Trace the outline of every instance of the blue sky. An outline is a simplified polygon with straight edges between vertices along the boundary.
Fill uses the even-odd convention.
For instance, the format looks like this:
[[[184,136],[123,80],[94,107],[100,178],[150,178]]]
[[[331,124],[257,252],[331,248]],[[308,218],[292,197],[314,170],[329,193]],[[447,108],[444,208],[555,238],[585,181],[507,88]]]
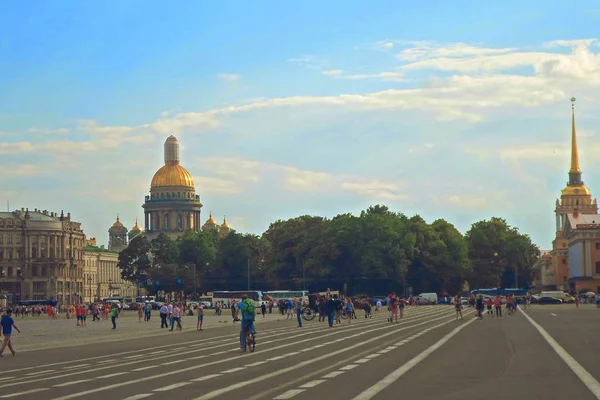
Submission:
[[[541,248],[549,248],[553,233],[553,203],[567,180],[571,96],[577,97],[577,115],[584,180],[594,193],[600,191],[600,165],[593,155],[599,148],[597,137],[600,76],[600,48],[596,40],[600,9],[596,1],[579,1],[574,6],[561,1],[508,1],[493,5],[472,1],[429,1],[426,7],[413,2],[311,1],[294,2],[264,1],[179,2],[176,7],[155,1],[107,1],[95,4],[75,1],[31,1],[26,5],[0,0],[0,200],[10,200],[11,206],[70,211],[89,235],[104,241],[117,212],[129,226],[143,216],[141,205],[153,174],[162,164],[162,143],[169,134],[176,134],[182,145],[182,163],[194,175],[206,218],[211,209],[217,218],[226,214],[234,228],[246,232],[262,233],[271,221],[307,213],[331,216],[341,212],[357,212],[371,204],[382,203],[411,215],[417,213],[430,221],[442,216],[464,231],[476,220],[501,215],[530,235]]]

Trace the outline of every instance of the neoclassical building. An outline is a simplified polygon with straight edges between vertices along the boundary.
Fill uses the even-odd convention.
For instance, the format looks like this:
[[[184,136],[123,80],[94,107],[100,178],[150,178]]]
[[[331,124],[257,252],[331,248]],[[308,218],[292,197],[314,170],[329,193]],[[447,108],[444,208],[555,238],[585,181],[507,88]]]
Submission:
[[[591,191],[582,180],[582,171],[580,167],[576,130],[574,105],[575,99],[572,97],[571,167],[568,174],[569,178],[566,187],[562,190],[560,199],[556,200],[555,216],[556,220],[556,234],[551,250],[553,274],[555,278],[555,284],[553,289],[574,292],[582,292],[587,291],[600,292],[600,218],[596,199],[592,199]]]
[[[80,223],[71,220],[70,212],[66,215],[37,209],[30,211],[24,208],[11,212],[0,212],[0,282],[0,293],[7,297],[7,304],[13,304],[26,300],[57,300],[64,304],[80,303],[84,287],[84,256],[85,236]]]
[[[121,278],[121,271],[118,266],[118,253],[112,252],[104,249],[88,247],[84,254],[84,287],[83,296],[84,302],[89,303],[101,300],[108,297],[119,297],[135,299],[138,294],[138,289],[136,284]]]

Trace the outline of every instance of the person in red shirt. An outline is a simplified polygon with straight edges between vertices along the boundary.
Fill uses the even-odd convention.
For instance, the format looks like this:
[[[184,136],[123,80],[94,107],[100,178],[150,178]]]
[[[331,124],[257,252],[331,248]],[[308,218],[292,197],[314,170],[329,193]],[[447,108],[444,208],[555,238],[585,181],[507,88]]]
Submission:
[[[494,314],[492,310],[492,308],[493,302],[491,297],[489,297],[486,301],[487,310],[487,314],[493,316]]]

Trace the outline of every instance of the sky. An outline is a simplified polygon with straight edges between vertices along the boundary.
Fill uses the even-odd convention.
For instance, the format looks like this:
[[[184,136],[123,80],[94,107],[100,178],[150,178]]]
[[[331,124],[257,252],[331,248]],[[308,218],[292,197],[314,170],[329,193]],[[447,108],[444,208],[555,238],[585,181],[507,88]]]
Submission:
[[[528,235],[542,249],[550,248],[554,233],[554,203],[568,180],[571,98],[575,96],[582,178],[593,194],[600,193],[600,127],[600,5],[594,0],[571,3],[556,0],[487,2],[430,0],[426,6],[406,1],[218,1],[181,1],[174,5],[152,0],[85,2],[73,0],[15,2],[0,0],[0,207],[39,209],[70,212],[87,234],[105,245],[117,212],[127,227],[144,218],[142,205],[154,172],[162,166],[163,141],[172,133],[180,140],[182,164],[194,177],[205,220],[211,212],[240,232],[263,233],[272,221],[308,214],[331,217],[339,213],[358,213],[370,205],[383,204],[410,216],[418,214],[430,222],[443,217],[465,233],[475,221],[499,215]]]

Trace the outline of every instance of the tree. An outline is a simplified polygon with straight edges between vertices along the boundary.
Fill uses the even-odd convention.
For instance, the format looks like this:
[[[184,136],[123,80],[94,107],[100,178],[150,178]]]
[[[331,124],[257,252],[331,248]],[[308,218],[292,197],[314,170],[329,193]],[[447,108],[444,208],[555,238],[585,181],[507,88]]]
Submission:
[[[196,288],[200,291],[206,291],[215,287],[215,276],[218,276],[218,267],[215,262],[216,258],[217,250],[214,245],[214,237],[213,232],[208,232],[204,231],[196,232],[189,230],[176,240],[179,253],[179,265],[181,265],[181,279],[186,290],[192,291],[195,283]]]
[[[149,255],[151,247],[150,244],[144,235],[139,235],[130,241],[128,246],[119,253],[118,266],[121,270],[121,274],[122,278],[136,283],[142,282],[145,278],[152,265]]]
[[[479,288],[500,287],[516,287],[514,286],[528,287],[532,277],[532,270],[540,253],[536,245],[532,243],[528,235],[521,234],[517,228],[509,226],[505,219],[494,217],[489,220],[485,220],[474,223],[466,235],[469,248],[469,256],[472,266],[472,272],[469,281],[471,285]]]

